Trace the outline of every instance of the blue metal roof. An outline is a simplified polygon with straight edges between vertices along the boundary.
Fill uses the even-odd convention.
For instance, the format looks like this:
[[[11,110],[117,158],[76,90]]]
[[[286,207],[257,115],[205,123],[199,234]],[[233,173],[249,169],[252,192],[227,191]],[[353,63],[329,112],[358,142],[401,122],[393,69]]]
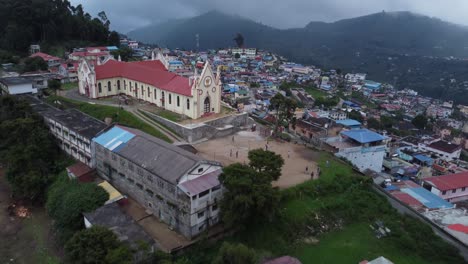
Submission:
[[[98,136],[98,137],[94,138],[93,141],[99,144],[112,151],[116,152],[124,146],[128,141],[132,139],[135,135],[119,127],[115,126],[114,127]]]
[[[433,162],[433,159],[427,156],[420,154],[416,154],[418,155],[414,155],[413,157],[420,161],[424,162],[428,162],[429,163]]]
[[[436,195],[425,189],[421,187],[415,187],[413,188],[402,188],[401,191],[406,193],[414,198],[420,202],[426,207],[430,209],[454,208],[454,205],[448,202]]]
[[[336,123],[341,124],[345,126],[359,126],[362,124],[358,121],[353,119],[343,119],[345,120],[340,120],[336,121]]]
[[[356,130],[352,130],[341,132],[341,134],[346,136],[362,144],[367,143],[375,142],[384,140],[387,138],[375,132],[374,132],[367,129],[358,129]]]

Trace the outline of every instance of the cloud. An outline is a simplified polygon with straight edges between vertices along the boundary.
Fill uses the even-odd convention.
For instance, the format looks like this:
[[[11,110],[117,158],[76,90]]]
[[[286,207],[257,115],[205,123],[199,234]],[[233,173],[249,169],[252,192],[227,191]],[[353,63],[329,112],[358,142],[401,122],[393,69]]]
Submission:
[[[468,0],[450,0],[450,5],[447,1],[435,0],[238,0],[234,1],[214,0],[173,0],[169,1],[153,0],[70,0],[73,5],[82,4],[85,10],[94,16],[101,11],[105,11],[111,21],[111,27],[121,32],[127,32],[131,30],[151,23],[194,16],[215,9],[228,13],[240,15],[268,25],[280,28],[302,27],[311,21],[322,21],[329,22],[368,14],[383,11],[410,11],[440,18],[455,23],[468,25],[468,18],[465,13],[468,8]]]

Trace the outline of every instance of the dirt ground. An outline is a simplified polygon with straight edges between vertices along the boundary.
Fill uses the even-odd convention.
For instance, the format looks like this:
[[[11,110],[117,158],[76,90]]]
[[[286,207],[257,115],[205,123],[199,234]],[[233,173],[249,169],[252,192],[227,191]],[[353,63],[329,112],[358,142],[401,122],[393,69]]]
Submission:
[[[194,146],[198,150],[200,155],[206,159],[213,160],[220,162],[225,166],[237,162],[244,163],[248,163],[248,154],[249,150],[260,148],[266,149],[267,141],[259,132],[241,131],[232,136],[224,137],[200,143]],[[279,180],[272,184],[281,188],[287,188],[301,183],[311,179],[312,171],[316,175],[318,155],[318,153],[301,145],[286,142],[270,141],[269,140],[267,149],[281,155],[284,159],[285,163],[282,169],[282,175]],[[308,167],[308,171],[306,174],[306,167]]]
[[[23,263],[27,264],[32,263],[60,263],[58,253],[55,248],[51,230],[51,223],[50,219],[43,208],[33,208],[26,206],[31,214],[28,218],[23,219],[10,215],[7,210],[12,201],[10,195],[11,191],[5,177],[2,168],[0,168],[0,259],[0,263]]]

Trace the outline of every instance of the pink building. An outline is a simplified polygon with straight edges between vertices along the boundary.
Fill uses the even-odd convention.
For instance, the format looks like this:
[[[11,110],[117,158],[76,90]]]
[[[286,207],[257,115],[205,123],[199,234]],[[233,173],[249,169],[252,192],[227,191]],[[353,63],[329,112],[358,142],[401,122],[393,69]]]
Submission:
[[[456,202],[461,201],[468,200],[468,171],[459,173],[439,176],[431,177],[424,179],[423,185],[424,187],[440,197],[450,202]]]

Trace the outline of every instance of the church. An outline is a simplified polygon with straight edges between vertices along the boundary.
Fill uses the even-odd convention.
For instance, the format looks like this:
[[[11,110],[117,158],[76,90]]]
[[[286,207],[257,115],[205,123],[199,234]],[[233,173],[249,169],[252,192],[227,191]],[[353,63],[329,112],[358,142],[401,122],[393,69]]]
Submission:
[[[219,69],[215,75],[208,61],[206,62],[200,75],[196,73],[190,78],[183,77],[168,71],[168,64],[164,57],[159,55],[156,59],[153,52],[151,60],[131,62],[123,62],[119,60],[109,59],[103,62],[97,61],[82,60],[78,69],[78,79],[79,93],[93,99],[117,95],[122,94],[130,96],[136,99],[145,101],[167,110],[195,119],[209,115],[213,113],[220,113],[221,109],[221,83]]]

